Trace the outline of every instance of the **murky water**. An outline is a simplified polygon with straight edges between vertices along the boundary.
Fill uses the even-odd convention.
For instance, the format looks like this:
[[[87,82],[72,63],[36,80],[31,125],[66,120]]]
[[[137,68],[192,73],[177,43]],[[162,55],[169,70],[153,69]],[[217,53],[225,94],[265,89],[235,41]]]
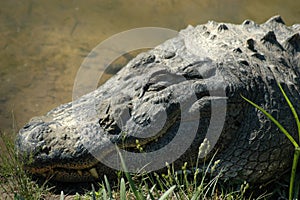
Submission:
[[[0,129],[7,132],[16,131],[33,116],[42,115],[52,108],[71,100],[73,83],[77,71],[86,55],[99,43],[112,35],[132,28],[149,26],[162,27],[179,30],[190,24],[194,25],[204,23],[210,20],[240,23],[246,19],[251,19],[259,23],[263,22],[273,15],[281,14],[287,24],[300,23],[300,1],[290,0],[253,0],[249,1],[243,0],[188,0],[184,1],[174,0],[147,0],[143,1],[135,0],[85,0],[68,0],[64,1],[56,0],[2,0],[0,4],[0,83]]]

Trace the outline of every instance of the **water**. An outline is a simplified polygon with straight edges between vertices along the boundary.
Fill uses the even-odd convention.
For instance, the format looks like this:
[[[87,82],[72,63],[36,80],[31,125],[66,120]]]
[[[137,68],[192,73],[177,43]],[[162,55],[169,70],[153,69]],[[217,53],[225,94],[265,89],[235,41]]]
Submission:
[[[103,1],[95,0],[79,1],[41,0],[2,0],[0,4],[0,62],[0,130],[7,132],[15,132],[28,121],[31,117],[44,114],[49,110],[72,99],[72,88],[76,73],[85,56],[99,43],[112,35],[132,28],[149,26],[162,27],[178,30],[185,28],[189,24],[194,25],[204,23],[210,20],[240,23],[246,19],[252,19],[258,23],[262,23],[275,14],[281,14],[287,24],[300,23],[300,1],[290,0],[269,0],[265,1],[257,0],[248,1],[242,0],[229,0],[225,1],[217,0],[188,0],[184,1],[174,0],[158,0],[146,1],[128,0],[124,1],[118,0]]]

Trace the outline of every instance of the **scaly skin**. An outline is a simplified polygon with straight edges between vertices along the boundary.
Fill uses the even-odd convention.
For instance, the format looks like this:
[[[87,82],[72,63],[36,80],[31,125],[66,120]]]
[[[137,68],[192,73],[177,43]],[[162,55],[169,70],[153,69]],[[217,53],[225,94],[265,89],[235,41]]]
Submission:
[[[242,100],[241,94],[254,101],[268,111],[292,133],[296,133],[296,126],[291,113],[277,86],[276,81],[280,82],[299,114],[300,108],[299,103],[300,25],[286,26],[279,15],[260,25],[248,20],[239,25],[212,22],[194,27],[189,26],[176,37],[145,53],[139,55],[131,61],[113,77],[93,92],[83,96],[75,101],[60,106],[52,110],[42,117],[37,117],[24,126],[17,135],[16,146],[19,156],[25,160],[31,160],[24,165],[30,173],[42,176],[52,176],[56,180],[66,182],[92,181],[106,174],[111,175],[115,172],[94,158],[89,150],[96,152],[103,158],[108,158],[112,151],[110,143],[113,143],[124,149],[135,151],[137,137],[144,152],[151,152],[166,146],[175,136],[180,123],[184,124],[187,134],[190,121],[198,123],[197,133],[191,145],[173,164],[178,168],[186,162],[192,166],[196,162],[199,146],[203,141],[210,123],[212,102],[225,100],[221,91],[225,91],[227,106],[225,110],[220,107],[220,113],[227,113],[222,132],[217,143],[206,157],[210,159],[217,149],[216,159],[220,160],[216,172],[223,170],[223,178],[259,183],[264,182],[279,176],[289,169],[292,160],[293,146],[285,137],[264,115]],[[162,111],[167,113],[166,121],[158,132],[148,137],[141,134],[158,127]],[[90,115],[86,106],[94,101],[96,112]],[[187,110],[188,120],[182,122],[182,109]],[[191,91],[197,99],[191,104],[182,105],[192,98]],[[87,150],[87,144],[93,148]],[[123,137],[124,131],[128,136]],[[119,119],[124,120],[120,124]],[[200,112],[200,117],[196,114]]]

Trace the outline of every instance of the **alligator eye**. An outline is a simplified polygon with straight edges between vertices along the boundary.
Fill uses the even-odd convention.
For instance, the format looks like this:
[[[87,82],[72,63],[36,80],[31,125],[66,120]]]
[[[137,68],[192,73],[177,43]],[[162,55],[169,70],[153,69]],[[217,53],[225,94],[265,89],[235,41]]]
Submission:
[[[177,74],[174,74],[164,69],[154,72],[151,76],[151,77],[148,82],[144,87],[143,90],[147,92],[148,91],[160,91],[172,85],[177,84],[184,81],[186,79],[182,76]]]

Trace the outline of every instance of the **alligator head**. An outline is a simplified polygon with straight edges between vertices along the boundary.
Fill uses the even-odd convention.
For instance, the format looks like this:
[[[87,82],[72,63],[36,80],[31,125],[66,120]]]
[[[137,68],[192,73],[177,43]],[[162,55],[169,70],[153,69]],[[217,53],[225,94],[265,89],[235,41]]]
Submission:
[[[17,137],[16,146],[19,156],[26,161],[25,167],[30,173],[42,176],[50,176],[57,181],[72,182],[89,181],[101,178],[104,174],[111,175],[118,167],[118,152],[123,152],[130,171],[146,170],[150,171],[162,168],[166,162],[172,162],[177,168],[186,162],[192,166],[199,157],[200,161],[205,156],[199,156],[199,146],[205,141],[207,145],[206,158],[210,158],[217,151],[216,159],[221,159],[217,169],[223,171],[224,177],[242,179],[254,182],[266,181],[275,175],[286,171],[292,159],[292,145],[264,116],[241,99],[240,94],[244,95],[270,111],[276,117],[284,119],[283,124],[288,124],[292,131],[295,127],[291,117],[275,81],[285,82],[284,87],[296,102],[299,97],[299,40],[299,24],[289,27],[285,26],[281,18],[277,16],[260,25],[248,20],[239,25],[212,22],[194,27],[190,26],[180,32],[178,36],[135,58],[104,84],[94,91],[81,97],[74,101],[57,107],[41,117],[35,117],[21,129]]]

